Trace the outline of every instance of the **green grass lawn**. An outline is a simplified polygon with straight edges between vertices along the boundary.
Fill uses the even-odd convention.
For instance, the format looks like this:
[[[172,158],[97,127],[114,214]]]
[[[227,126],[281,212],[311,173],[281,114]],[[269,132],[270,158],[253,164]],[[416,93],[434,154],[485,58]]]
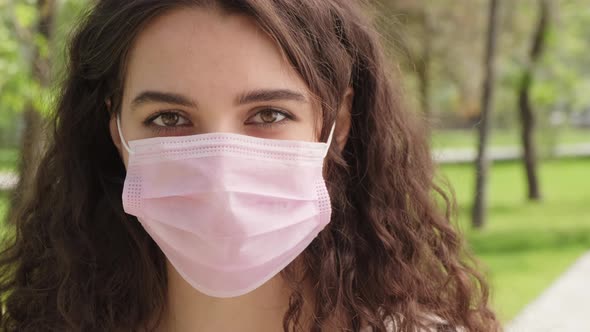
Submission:
[[[493,289],[493,303],[502,320],[509,321],[528,303],[533,300],[582,253],[590,248],[590,180],[587,174],[590,169],[590,159],[551,160],[543,163],[540,170],[541,187],[545,199],[539,203],[527,202],[524,174],[521,165],[513,162],[493,165],[490,179],[489,208],[489,216],[487,226],[483,231],[473,231],[469,226],[471,200],[474,188],[474,171],[472,165],[450,165],[442,167],[442,171],[449,179],[454,187],[459,205],[459,226],[468,238],[469,244],[486,267]]]
[[[588,249],[580,246],[566,247],[559,248],[547,248],[524,251],[517,251],[510,253],[490,253],[478,254],[479,258],[489,269],[489,279],[492,289],[492,302],[497,313],[502,321],[506,323],[522,310],[524,306],[535,299],[571,265]]]
[[[0,220],[4,221],[5,212],[6,214],[7,205],[8,193],[4,191],[0,191]]]
[[[475,128],[471,130],[437,130],[433,132],[431,141],[434,148],[475,148],[477,145],[477,132]],[[537,130],[537,143],[541,145],[554,142],[561,144],[590,143],[590,129],[583,129],[567,128],[553,134],[549,135],[547,131],[543,130]],[[519,132],[514,130],[493,130],[490,135],[490,140],[491,146],[497,147],[514,146],[520,146]]]
[[[18,158],[18,150],[13,148],[0,148],[0,172],[7,171],[14,171],[16,168],[16,166]]]
[[[9,195],[8,192],[2,191],[0,191],[0,240],[2,239],[1,238],[4,234],[4,219],[7,211],[8,205],[7,207]]]

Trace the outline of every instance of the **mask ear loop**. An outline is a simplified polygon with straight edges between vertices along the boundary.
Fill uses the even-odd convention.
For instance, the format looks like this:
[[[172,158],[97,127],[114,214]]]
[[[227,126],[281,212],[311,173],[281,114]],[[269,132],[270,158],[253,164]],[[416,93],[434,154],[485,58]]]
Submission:
[[[117,125],[118,131],[119,136],[122,143],[125,148],[129,154],[133,154],[134,153],[129,146],[123,136],[121,128],[120,119],[120,113],[117,113],[116,118]]]
[[[324,158],[327,154],[333,139],[334,132],[335,130],[336,122],[334,122],[331,128],[328,139],[326,143],[326,150],[324,156]]]

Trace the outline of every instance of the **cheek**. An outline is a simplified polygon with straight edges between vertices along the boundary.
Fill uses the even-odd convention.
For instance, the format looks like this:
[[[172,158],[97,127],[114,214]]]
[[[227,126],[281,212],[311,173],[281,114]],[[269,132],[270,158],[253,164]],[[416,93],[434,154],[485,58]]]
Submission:
[[[298,121],[293,122],[295,123],[289,131],[293,132],[293,139],[297,140],[313,142],[319,142],[320,140],[323,125],[322,120],[321,111],[313,107],[311,109],[307,109],[303,114],[302,118]]]
[[[120,154],[126,170],[128,169],[128,163],[129,157],[126,151],[122,151],[124,152],[119,151]]]
[[[312,120],[307,120],[294,123],[286,126],[289,128],[285,131],[288,133],[288,137],[284,137],[284,139],[312,142],[318,142],[320,137],[321,129],[321,125],[320,121]]]
[[[297,125],[292,129],[293,134],[295,140],[306,141],[313,142],[318,141],[319,137],[318,133],[320,133],[318,127],[314,121],[307,121],[301,123]]]

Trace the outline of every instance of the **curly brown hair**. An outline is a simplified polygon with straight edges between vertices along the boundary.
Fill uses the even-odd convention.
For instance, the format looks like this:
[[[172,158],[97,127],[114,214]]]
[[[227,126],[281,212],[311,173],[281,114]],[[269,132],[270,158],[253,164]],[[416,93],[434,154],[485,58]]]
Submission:
[[[368,325],[375,331],[386,331],[387,320],[404,332],[425,328],[433,316],[447,328],[471,331],[495,331],[501,328],[488,305],[488,286],[471,264],[470,256],[464,253],[462,240],[451,225],[452,199],[437,183],[424,123],[403,105],[396,71],[390,71],[376,31],[360,4],[349,0],[100,0],[90,9],[77,29],[70,44],[68,70],[53,117],[50,142],[35,179],[31,198],[18,206],[13,229],[0,255],[1,328],[6,331],[136,331],[148,329],[164,310],[167,288],[165,257],[136,219],[124,213],[121,196],[126,171],[109,134],[110,111],[104,101],[110,97],[117,113],[121,100],[127,57],[137,35],[151,19],[175,8],[194,6],[216,6],[228,12],[251,16],[279,46],[313,93],[322,101],[324,139],[348,87],[354,88],[350,134],[343,150],[333,147],[328,156],[327,182],[333,203],[332,221],[298,259],[304,263],[303,275],[288,267],[282,274],[293,287],[290,304],[283,321],[284,331],[297,330],[305,298],[299,282],[304,278],[312,281],[315,300],[313,331],[325,330],[327,321],[337,316],[341,327],[355,332]]]

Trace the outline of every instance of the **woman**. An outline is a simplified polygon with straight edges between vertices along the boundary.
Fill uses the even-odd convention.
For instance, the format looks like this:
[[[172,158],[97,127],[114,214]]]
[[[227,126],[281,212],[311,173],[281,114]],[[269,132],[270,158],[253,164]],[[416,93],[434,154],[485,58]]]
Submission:
[[[232,0],[222,1],[171,0],[100,0],[75,32],[70,48],[68,72],[57,104],[50,145],[37,175],[32,197],[18,209],[14,239],[1,255],[2,330],[10,331],[429,331],[443,330],[496,331],[498,323],[487,304],[487,284],[461,258],[461,241],[436,203],[449,201],[433,180],[434,169],[424,129],[403,106],[395,81],[387,71],[382,48],[361,7],[348,0]]]

